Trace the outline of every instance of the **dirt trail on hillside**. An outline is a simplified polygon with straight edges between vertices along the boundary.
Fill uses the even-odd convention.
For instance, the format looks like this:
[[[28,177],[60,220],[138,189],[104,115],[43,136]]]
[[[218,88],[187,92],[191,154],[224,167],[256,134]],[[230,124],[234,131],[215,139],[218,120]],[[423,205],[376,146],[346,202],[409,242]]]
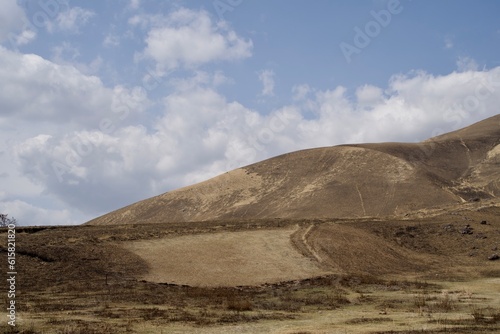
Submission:
[[[291,239],[293,244],[297,249],[300,252],[305,256],[315,261],[320,265],[324,263],[324,261],[318,253],[310,244],[308,241],[308,237],[312,232],[315,227],[315,224],[311,224],[308,226],[297,226],[297,230],[291,235]]]

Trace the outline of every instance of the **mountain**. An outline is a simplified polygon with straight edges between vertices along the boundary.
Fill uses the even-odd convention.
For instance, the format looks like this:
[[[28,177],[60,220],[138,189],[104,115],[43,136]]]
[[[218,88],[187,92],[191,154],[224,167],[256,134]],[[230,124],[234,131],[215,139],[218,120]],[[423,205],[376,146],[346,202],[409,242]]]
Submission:
[[[420,143],[387,143],[344,145],[303,150],[282,155],[228,172],[206,181],[159,195],[130,205],[92,220],[88,224],[98,225],[117,224],[175,222],[236,219],[307,218],[345,218],[401,216],[420,210],[431,210],[473,201],[496,200],[500,194],[500,114],[468,127],[432,138]]]

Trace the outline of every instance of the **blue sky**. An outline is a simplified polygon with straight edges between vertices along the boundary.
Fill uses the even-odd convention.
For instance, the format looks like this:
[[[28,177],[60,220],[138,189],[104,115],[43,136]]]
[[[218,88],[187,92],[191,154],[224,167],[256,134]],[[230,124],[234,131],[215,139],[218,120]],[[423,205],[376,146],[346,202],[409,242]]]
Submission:
[[[500,5],[497,1],[418,1],[414,0],[318,1],[289,0],[257,1],[244,0],[182,1],[124,0],[120,1],[7,0],[0,14],[0,156],[0,211],[10,214],[26,225],[77,224],[130,203],[203,180],[231,169],[283,153],[305,148],[360,142],[401,141],[414,142],[467,125],[498,113],[500,98]]]

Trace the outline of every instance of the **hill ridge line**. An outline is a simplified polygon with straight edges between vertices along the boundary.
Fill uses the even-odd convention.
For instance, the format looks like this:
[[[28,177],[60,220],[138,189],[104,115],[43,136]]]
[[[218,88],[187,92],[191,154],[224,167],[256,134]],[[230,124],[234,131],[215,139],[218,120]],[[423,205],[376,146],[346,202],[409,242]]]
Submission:
[[[467,127],[417,143],[382,143],[348,144],[300,150],[284,154],[227,172],[208,180],[181,188],[130,205],[87,222],[95,225],[254,219],[310,219],[321,218],[402,217],[415,212],[429,212],[441,207],[457,207],[469,201],[485,201],[497,199],[500,194],[500,159],[492,152],[500,142],[500,114]]]

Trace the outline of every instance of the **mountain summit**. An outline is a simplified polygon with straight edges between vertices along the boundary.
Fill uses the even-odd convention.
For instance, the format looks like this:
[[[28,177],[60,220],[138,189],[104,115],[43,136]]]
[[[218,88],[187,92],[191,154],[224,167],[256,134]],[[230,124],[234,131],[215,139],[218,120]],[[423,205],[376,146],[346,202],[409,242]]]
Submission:
[[[401,216],[420,210],[432,210],[472,201],[496,200],[500,194],[500,114],[468,127],[432,138],[420,143],[388,143],[344,145],[303,150],[282,155],[225,173],[206,181],[159,195],[133,204],[91,220],[90,225],[200,221],[220,219],[320,218],[345,218]]]

